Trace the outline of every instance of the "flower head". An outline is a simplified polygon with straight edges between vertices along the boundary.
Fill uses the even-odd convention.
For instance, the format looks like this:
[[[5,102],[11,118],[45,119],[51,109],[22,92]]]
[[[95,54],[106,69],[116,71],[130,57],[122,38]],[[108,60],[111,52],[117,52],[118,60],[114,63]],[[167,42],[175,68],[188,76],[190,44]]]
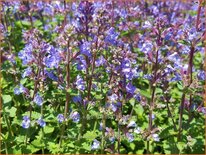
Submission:
[[[65,119],[63,114],[58,114],[57,119],[59,123],[62,123]]]
[[[126,91],[131,94],[134,94],[136,90],[136,87],[134,86],[130,83],[129,82],[126,86]]]
[[[95,150],[99,148],[100,146],[100,142],[97,140],[95,138],[91,147],[92,150]]]
[[[119,35],[120,34],[116,32],[114,27],[112,27],[107,31],[107,35],[105,39],[105,42],[111,44],[112,45],[116,45],[118,43],[117,40]]]
[[[76,84],[77,89],[82,90],[82,91],[85,90],[85,82],[84,82],[82,77],[78,75],[77,77]]]
[[[135,121],[130,121],[128,125],[127,124],[128,129],[130,127],[136,127],[136,125]]]
[[[41,127],[45,127],[46,125],[46,123],[42,118],[41,116],[37,121],[37,122]]]
[[[43,100],[41,96],[40,96],[38,92],[35,96],[33,101],[39,106],[42,106],[43,102]]]
[[[74,96],[72,99],[74,103],[81,103],[82,102],[82,98],[79,94],[78,96]]]
[[[86,41],[80,46],[80,50],[81,54],[83,54],[89,57],[91,57],[91,43]]]
[[[26,129],[30,127],[30,118],[28,116],[24,116],[23,119],[22,123],[22,127]]]
[[[14,88],[14,94],[18,95],[22,93],[26,93],[26,89],[21,83],[19,89],[18,87]]]
[[[80,118],[80,114],[77,112],[72,112],[70,116],[70,117],[73,121],[73,122],[77,123],[75,122],[79,122]]]
[[[127,137],[129,142],[132,142],[134,139],[134,137],[132,133],[127,132],[126,134],[126,138]]]
[[[24,72],[22,76],[24,79],[26,76],[30,76],[32,73],[32,68],[30,67],[28,67]]]
[[[159,138],[158,134],[152,134],[152,137],[154,141],[159,141]]]
[[[18,57],[23,61],[23,65],[26,65],[32,62],[34,59],[32,52],[33,50],[33,46],[31,44],[27,44],[23,50],[19,52]]]

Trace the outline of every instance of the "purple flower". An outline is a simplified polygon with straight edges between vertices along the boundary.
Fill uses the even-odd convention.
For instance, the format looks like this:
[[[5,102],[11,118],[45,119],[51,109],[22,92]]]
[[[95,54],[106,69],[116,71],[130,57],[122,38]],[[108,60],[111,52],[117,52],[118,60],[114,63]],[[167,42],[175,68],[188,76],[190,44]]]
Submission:
[[[154,15],[155,15],[159,14],[159,10],[157,6],[153,5],[150,7],[150,9]]]
[[[132,133],[127,132],[126,134],[126,138],[127,137],[129,142],[130,142],[134,141],[134,137]]]
[[[80,45],[80,50],[81,54],[83,54],[89,57],[91,57],[91,43],[86,41],[84,43]]]
[[[81,76],[78,75],[77,78],[76,83],[75,83],[78,90],[80,90],[84,91],[85,89],[85,83],[81,77]]]
[[[95,138],[91,147],[92,150],[95,150],[99,148],[100,146],[100,142],[97,140]]]
[[[25,48],[18,53],[18,56],[23,62],[22,61],[23,65],[26,65],[32,62],[34,59],[32,52],[33,50],[33,46],[30,44],[26,44]]]
[[[137,134],[141,133],[141,129],[138,127],[134,129],[134,132]]]
[[[141,26],[145,29],[149,29],[153,27],[152,26],[150,22],[149,21],[145,21],[143,26]]]
[[[49,68],[54,68],[52,67],[57,68],[61,60],[60,56],[59,51],[52,46],[48,46],[50,47],[46,47],[48,48],[46,49],[48,54],[44,59],[44,64]]]
[[[146,54],[152,51],[153,47],[153,44],[151,42],[147,41],[142,45],[142,46],[140,50],[144,53]]]
[[[170,81],[181,81],[181,79],[182,79],[180,74],[176,72],[174,73],[174,77],[172,77]]]
[[[141,101],[141,97],[140,94],[135,94],[134,97],[139,103]]]
[[[45,121],[41,118],[43,117],[40,117],[37,121],[37,122],[41,127],[45,127],[46,125]]]
[[[158,142],[159,141],[159,137],[158,134],[152,134],[152,136],[153,140]]]
[[[203,71],[199,71],[197,75],[198,79],[201,80],[205,80],[205,72]]]
[[[205,116],[206,114],[206,107],[201,107],[200,110]]]
[[[14,88],[14,94],[19,95],[21,93],[19,88]]]
[[[101,121],[99,129],[101,132],[103,128],[103,123]]]
[[[59,123],[62,123],[65,119],[63,114],[58,114],[57,119]]]
[[[46,70],[45,72],[48,77],[54,81],[58,81],[58,77],[52,72],[54,71],[48,71]]]
[[[104,65],[106,62],[105,58],[101,55],[99,59],[97,59],[95,63],[96,67],[98,67]]]
[[[82,102],[82,98],[79,94],[78,96],[74,96],[72,99],[74,103],[81,103]]]
[[[80,118],[80,114],[77,112],[72,112],[70,115],[70,117],[73,121],[74,122],[76,123],[79,122]]]
[[[30,127],[30,118],[28,116],[24,116],[23,119],[22,123],[22,127],[26,129]]]
[[[26,76],[30,76],[32,73],[32,68],[30,67],[28,67],[24,72],[22,76],[24,79]]]
[[[117,110],[118,109],[116,104],[112,103],[110,106],[113,112],[116,112]]]
[[[54,9],[52,5],[48,4],[44,7],[43,15],[50,16],[52,16],[54,13]]]
[[[134,94],[136,90],[136,87],[134,86],[130,83],[129,82],[126,86],[126,91],[131,94]]]
[[[106,34],[108,35],[105,37],[105,42],[111,44],[112,45],[116,45],[117,44],[117,40],[119,35],[120,34],[116,32],[114,27],[111,27],[107,32]]]
[[[136,127],[136,125],[135,121],[130,121],[128,125],[127,124],[127,128],[134,127]]]
[[[115,137],[113,136],[111,137],[109,137],[109,141],[112,143],[114,143],[115,139]]]
[[[155,118],[155,115],[153,113],[152,115],[152,120],[156,119]]]
[[[113,102],[117,101],[118,97],[115,93],[110,96],[108,96],[109,100],[112,102]]]
[[[152,75],[150,74],[145,74],[143,77],[146,79],[151,80],[152,79]]]
[[[78,11],[82,14],[88,17],[92,15],[94,11],[93,3],[92,3],[88,1],[81,1],[78,7]]]
[[[62,1],[54,1],[52,4],[52,6],[56,9],[54,10],[62,12],[64,9],[64,7],[62,3],[60,2]]]
[[[33,101],[39,106],[42,106],[43,102],[43,100],[41,96],[40,96],[38,92],[35,96]]]
[[[124,58],[121,64],[122,72],[130,72],[131,68],[131,64],[129,59],[125,58],[125,60]]]
[[[86,70],[87,66],[86,61],[82,55],[79,55],[77,58],[77,69],[80,70]]]
[[[38,1],[36,4],[39,10],[42,10],[44,6],[44,3],[42,1]]]
[[[21,83],[19,88],[14,88],[14,94],[18,95],[22,93],[26,93],[26,88],[24,87],[23,86]]]

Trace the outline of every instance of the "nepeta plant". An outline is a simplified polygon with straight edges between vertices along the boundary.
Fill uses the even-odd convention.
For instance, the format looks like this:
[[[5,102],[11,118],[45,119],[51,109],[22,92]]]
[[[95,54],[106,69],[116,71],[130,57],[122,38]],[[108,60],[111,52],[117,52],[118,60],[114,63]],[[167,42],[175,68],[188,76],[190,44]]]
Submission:
[[[174,153],[204,153],[204,117],[206,110],[203,104],[205,77],[203,66],[204,54],[205,16],[203,12],[204,3],[200,0],[198,4],[178,2],[155,2],[133,1],[129,2],[107,1],[98,1],[92,2],[84,0],[79,2],[57,1],[46,2],[42,1],[23,1],[11,2],[3,1],[0,28],[3,38],[1,45],[1,70],[2,76],[1,83],[3,104],[2,117],[2,153],[83,153],[134,153],[138,154],[151,153],[169,154]]]

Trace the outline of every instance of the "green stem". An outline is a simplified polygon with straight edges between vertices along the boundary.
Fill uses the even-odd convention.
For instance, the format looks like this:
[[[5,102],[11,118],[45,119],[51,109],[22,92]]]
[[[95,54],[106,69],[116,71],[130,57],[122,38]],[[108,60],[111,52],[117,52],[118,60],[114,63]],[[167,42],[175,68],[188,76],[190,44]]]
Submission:
[[[5,142],[5,149],[7,155],[8,153],[8,151],[7,142]]]
[[[70,62],[69,64],[70,60],[70,54],[71,52],[69,48],[69,41],[68,44],[68,49],[67,54],[67,58],[66,62],[67,60],[66,71],[66,100],[64,110],[64,118],[68,117],[67,116],[68,111],[69,107],[69,104],[70,96],[68,91],[70,87]],[[66,127],[66,123],[64,123],[62,128],[59,142],[59,149],[61,148],[62,142],[62,138]]]
[[[26,129],[25,141],[25,145],[27,149],[27,147],[28,135],[28,131],[29,129],[30,128]]]
[[[118,147],[117,150],[119,155],[120,153],[120,149],[121,139],[119,138],[121,138],[120,134],[121,135],[120,131],[120,127],[119,118],[118,119]]]
[[[166,104],[168,111],[168,115],[172,120],[174,128],[174,131],[177,131],[177,128],[172,114],[171,110],[170,110],[168,102],[169,102],[167,99]]]
[[[13,132],[12,131],[11,126],[8,119],[6,115],[5,109],[3,109],[4,115],[3,113],[3,117],[6,122],[9,133],[10,136],[13,136]]]
[[[44,143],[44,128],[43,127],[41,128],[42,132],[42,136],[41,134],[42,140],[41,138],[43,145]],[[41,115],[43,119],[43,105],[42,103],[41,110]],[[44,148],[45,144],[42,149],[42,154],[44,154]]]
[[[156,58],[155,63],[153,69],[154,67],[154,78],[152,84],[151,82],[150,91],[152,88],[152,93],[149,109],[149,128],[148,126],[149,133],[152,129],[152,117],[154,106],[154,101],[156,86],[157,75],[158,67],[158,59],[159,51],[157,48]],[[147,152],[149,152],[149,142],[147,142]]]
[[[105,110],[105,108],[103,112],[102,123],[102,133],[101,146],[101,154],[104,154],[104,149],[105,135],[106,121]]]
[[[182,140],[181,139],[182,125],[182,120],[184,107],[185,95],[185,94],[183,91],[181,102],[180,109],[179,122],[178,136],[178,141]]]

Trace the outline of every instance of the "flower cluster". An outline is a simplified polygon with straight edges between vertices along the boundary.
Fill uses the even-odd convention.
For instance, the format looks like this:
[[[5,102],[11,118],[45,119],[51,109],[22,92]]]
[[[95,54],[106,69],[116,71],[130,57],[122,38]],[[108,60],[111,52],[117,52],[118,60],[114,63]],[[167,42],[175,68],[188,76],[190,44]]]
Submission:
[[[203,68],[204,53],[203,36],[205,32],[203,10],[190,4],[169,1],[148,3],[143,1],[129,3],[110,1],[96,1],[92,2],[85,0],[79,2],[55,1],[49,3],[41,1],[29,2],[2,2],[4,15],[0,24],[0,30],[4,36],[2,49],[4,52],[2,58],[3,78],[2,87],[7,95],[3,97],[5,108],[3,131],[8,127],[10,136],[19,129],[12,130],[17,124],[27,130],[25,136],[25,146],[32,149],[37,143],[41,143],[36,150],[28,153],[38,153],[41,149],[43,153],[88,153],[92,151],[98,153],[125,153],[125,150],[131,153],[135,153],[144,150],[140,153],[151,153],[150,144],[154,151],[162,151],[156,153],[171,153],[165,147],[175,141],[178,145],[174,150],[180,149],[184,153],[195,151],[189,148],[179,149],[179,144],[184,140],[183,133],[196,135],[198,125],[202,123],[201,119],[206,112],[203,102],[203,86],[205,82],[205,74]],[[171,133],[178,133],[177,141],[167,137]],[[14,110],[18,117],[14,116],[9,112],[5,112],[9,109]],[[7,142],[6,140],[4,151],[8,153]],[[22,119],[21,124],[17,123],[20,115]],[[191,130],[187,128],[185,124],[191,125]],[[144,146],[132,146],[137,143]],[[194,121],[201,121],[196,126]],[[11,144],[11,149],[18,149]],[[22,142],[21,137],[15,140]],[[11,100],[8,96],[12,91]],[[29,129],[35,127],[35,132]],[[198,16],[194,13],[199,10]],[[99,129],[96,124],[100,124]],[[30,138],[27,136],[35,136]],[[58,143],[58,151],[56,143]],[[67,136],[74,136],[73,138]]]

